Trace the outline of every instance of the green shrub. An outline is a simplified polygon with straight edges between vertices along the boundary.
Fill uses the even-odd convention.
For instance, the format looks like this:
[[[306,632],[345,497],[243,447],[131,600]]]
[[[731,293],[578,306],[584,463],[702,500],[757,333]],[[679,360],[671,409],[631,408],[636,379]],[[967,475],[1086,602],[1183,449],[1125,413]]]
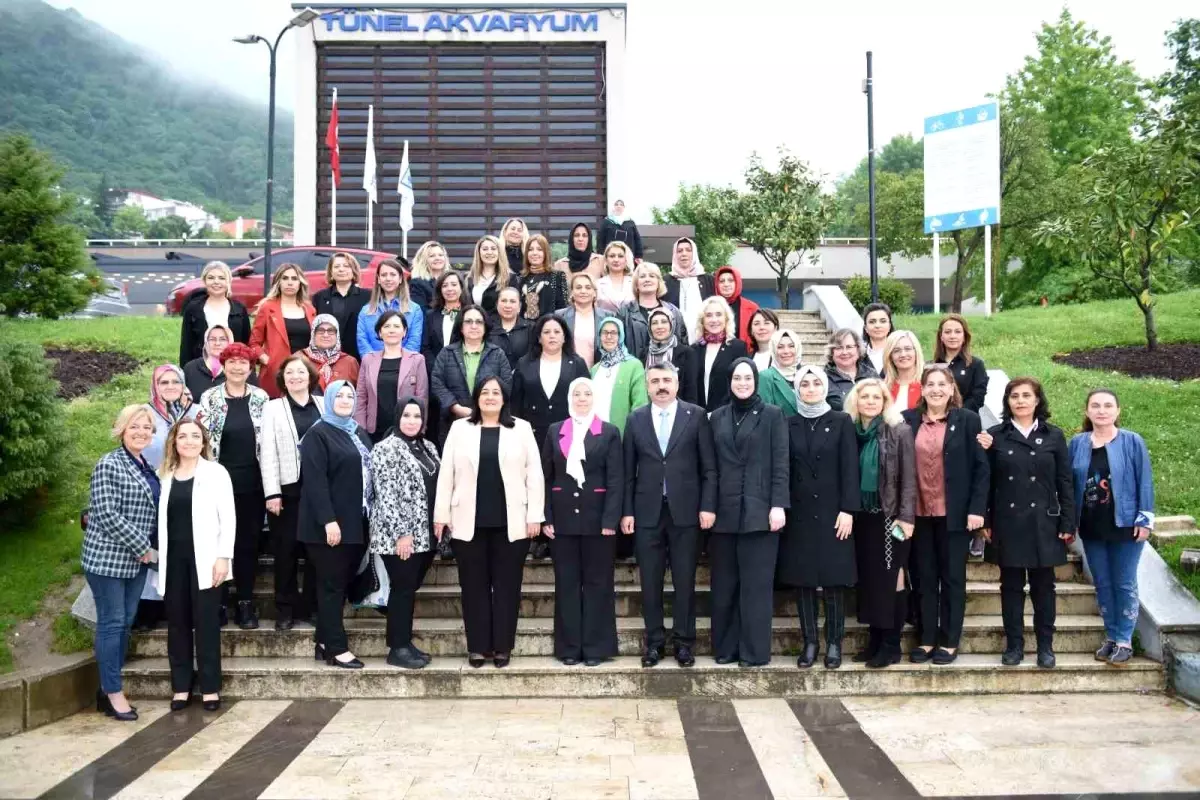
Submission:
[[[903,281],[894,277],[879,277],[879,300],[889,305],[894,315],[911,313],[914,289]],[[860,313],[871,301],[871,286],[869,276],[856,275],[844,282],[843,290],[850,302]]]
[[[49,483],[55,473],[67,441],[63,404],[56,398],[57,382],[53,380],[41,347],[26,343],[0,342],[0,505],[25,496],[32,491]]]

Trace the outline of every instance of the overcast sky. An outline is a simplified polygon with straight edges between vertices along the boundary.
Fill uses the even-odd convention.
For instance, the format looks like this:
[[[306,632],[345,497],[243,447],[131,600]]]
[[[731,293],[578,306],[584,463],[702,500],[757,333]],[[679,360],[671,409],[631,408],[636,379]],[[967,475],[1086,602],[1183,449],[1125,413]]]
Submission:
[[[865,96],[861,94],[866,49],[874,51],[876,146],[903,132],[919,135],[924,116],[978,104],[1032,53],[1041,22],[1055,20],[1063,4],[1049,0],[1007,0],[985,3],[939,0],[628,0],[628,110],[633,121],[629,186],[611,187],[625,198],[632,215],[647,220],[651,205],[670,205],[679,182],[738,184],[751,150],[772,155],[781,143],[831,177],[851,170],[867,152]],[[251,32],[273,37],[293,14],[288,0],[51,0],[53,6],[72,8],[165,59],[194,79],[221,84],[266,104],[267,48],[234,44],[229,38]],[[1131,61],[1142,76],[1156,75],[1167,69],[1165,34],[1178,18],[1198,13],[1196,0],[1074,0],[1066,4],[1075,16],[1112,38],[1118,57]],[[292,106],[293,54],[285,39],[279,61],[280,104]]]

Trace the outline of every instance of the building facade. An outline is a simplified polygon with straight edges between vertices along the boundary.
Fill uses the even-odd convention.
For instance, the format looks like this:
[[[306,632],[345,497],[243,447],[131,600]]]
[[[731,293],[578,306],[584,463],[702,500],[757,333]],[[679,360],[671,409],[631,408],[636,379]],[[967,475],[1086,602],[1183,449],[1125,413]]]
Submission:
[[[337,244],[366,247],[368,202],[363,183],[369,105],[373,105],[378,201],[371,209],[375,249],[401,252],[398,181],[404,143],[407,139],[415,197],[414,228],[409,233],[409,256],[427,238],[444,242],[454,263],[469,262],[475,240],[484,232],[497,234],[506,219],[519,216],[554,242],[564,242],[572,225],[580,221],[597,226],[609,205],[609,185],[621,185],[624,151],[625,4],[465,6],[433,4],[329,4],[307,4],[323,15],[306,30],[296,32],[294,221],[297,244],[329,244],[334,210],[330,151],[324,140],[337,88],[341,179],[336,198]]]

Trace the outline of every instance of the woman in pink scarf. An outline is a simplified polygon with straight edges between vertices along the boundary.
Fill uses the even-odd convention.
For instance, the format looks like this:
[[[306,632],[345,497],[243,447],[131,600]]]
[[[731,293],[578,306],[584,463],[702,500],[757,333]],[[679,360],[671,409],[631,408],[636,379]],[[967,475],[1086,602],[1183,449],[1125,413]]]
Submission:
[[[700,260],[697,246],[692,239],[684,237],[677,240],[673,248],[671,271],[666,278],[667,293],[663,298],[680,309],[684,320],[691,321],[696,317],[703,301],[715,294],[713,276],[706,273]],[[694,342],[693,332],[689,324],[688,330],[689,342]]]

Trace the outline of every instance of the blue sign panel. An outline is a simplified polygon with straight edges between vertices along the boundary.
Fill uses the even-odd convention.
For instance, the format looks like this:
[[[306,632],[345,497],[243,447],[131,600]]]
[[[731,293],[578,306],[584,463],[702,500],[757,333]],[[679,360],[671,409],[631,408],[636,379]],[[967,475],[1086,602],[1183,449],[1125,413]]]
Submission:
[[[924,232],[940,233],[962,229],[996,224],[1000,223],[999,134],[998,104],[994,102],[924,118]]]
[[[998,208],[991,207],[955,213],[951,213],[924,217],[924,229],[926,233],[942,233],[967,228],[978,227],[991,224],[997,224],[999,220]]]

